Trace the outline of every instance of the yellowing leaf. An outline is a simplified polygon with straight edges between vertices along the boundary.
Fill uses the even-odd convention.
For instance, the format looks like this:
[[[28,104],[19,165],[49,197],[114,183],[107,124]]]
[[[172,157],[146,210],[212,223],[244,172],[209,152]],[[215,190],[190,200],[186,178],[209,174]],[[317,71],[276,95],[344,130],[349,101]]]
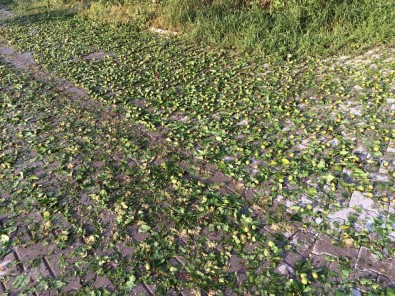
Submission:
[[[321,169],[325,168],[325,162],[323,160],[319,160],[321,161],[317,164],[317,168]]]

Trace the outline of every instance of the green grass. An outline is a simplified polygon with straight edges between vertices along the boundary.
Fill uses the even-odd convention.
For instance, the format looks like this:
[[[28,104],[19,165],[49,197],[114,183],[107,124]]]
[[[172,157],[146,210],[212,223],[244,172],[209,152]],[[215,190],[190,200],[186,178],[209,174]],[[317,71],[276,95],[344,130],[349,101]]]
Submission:
[[[374,0],[348,1],[303,0],[241,1],[223,0],[213,1],[191,0],[163,0],[153,5],[151,1],[131,0],[129,1],[88,1],[83,5],[79,2],[78,9],[84,15],[99,22],[116,23],[134,22],[144,28],[150,25],[173,29],[181,32],[184,39],[205,46],[219,48],[230,48],[272,58],[288,59],[293,58],[303,58],[307,56],[322,56],[338,53],[346,53],[358,51],[374,46],[386,44],[395,44],[395,2],[391,0]],[[14,0],[18,3],[24,3],[23,7],[36,4],[47,5],[48,1],[40,0],[32,1]],[[51,0],[53,7],[74,3],[70,1]],[[258,5],[264,2],[268,5]]]
[[[166,6],[167,10],[164,16],[168,23],[187,32],[187,38],[209,46],[232,48],[260,53],[270,56],[290,57],[290,55],[298,57],[310,55],[326,55],[341,52],[347,52],[381,44],[395,43],[395,1],[374,1],[370,0],[356,1],[273,1],[270,7],[264,9],[247,7],[231,9],[227,1],[217,1],[219,4],[207,5],[198,4],[204,1],[176,0],[170,0]]]

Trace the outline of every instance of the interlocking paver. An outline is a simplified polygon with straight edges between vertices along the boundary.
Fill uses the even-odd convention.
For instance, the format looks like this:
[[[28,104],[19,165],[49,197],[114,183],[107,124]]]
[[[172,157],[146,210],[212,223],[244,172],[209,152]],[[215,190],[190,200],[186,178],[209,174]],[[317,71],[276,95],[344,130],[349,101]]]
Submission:
[[[358,249],[350,248],[346,248],[342,246],[338,245],[335,245],[333,239],[327,236],[319,236],[312,250],[312,254],[317,255],[329,255],[335,257],[342,257],[350,259],[352,261],[356,261],[356,259],[358,255]]]
[[[395,141],[391,140],[389,143],[388,147],[387,148],[387,153],[395,153]]]
[[[50,247],[43,245],[41,243],[37,243],[27,247],[16,247],[15,246],[14,251],[17,255],[21,263],[27,263],[33,259],[42,257],[51,253],[53,252],[54,246],[50,246]]]
[[[372,211],[376,211],[376,209],[374,201],[370,198],[365,197],[361,192],[357,191],[355,191],[352,195],[349,204],[350,207],[356,207],[356,206],[360,207],[365,210]]]
[[[361,247],[360,253],[356,267],[360,269],[365,269],[370,270],[388,277],[392,282],[395,282],[395,260],[393,259],[381,260],[377,255],[372,253],[369,249],[365,247]]]
[[[343,222],[348,220],[348,218],[351,214],[355,214],[357,212],[352,208],[341,208],[343,209],[335,210],[328,214],[328,219],[329,218],[333,220],[342,220],[342,224]]]
[[[107,288],[111,290],[113,289],[113,286],[111,282],[108,278],[107,276],[97,276],[95,282],[93,283],[93,287],[98,288]]]
[[[307,255],[316,240],[316,234],[311,233],[309,232],[305,232],[299,231],[293,235],[290,243],[294,246],[296,251],[301,254],[303,255]]]
[[[141,295],[143,296],[150,295],[149,293],[146,289],[143,284],[138,284],[137,286],[132,289],[131,294],[131,295],[136,296],[141,296]]]
[[[230,257],[229,264],[228,272],[239,272],[239,271],[244,269],[245,267],[245,260],[242,259],[237,256],[234,255]]]
[[[290,266],[294,266],[298,263],[302,261],[305,261],[305,257],[293,251],[288,251],[283,258],[283,259],[286,264]]]

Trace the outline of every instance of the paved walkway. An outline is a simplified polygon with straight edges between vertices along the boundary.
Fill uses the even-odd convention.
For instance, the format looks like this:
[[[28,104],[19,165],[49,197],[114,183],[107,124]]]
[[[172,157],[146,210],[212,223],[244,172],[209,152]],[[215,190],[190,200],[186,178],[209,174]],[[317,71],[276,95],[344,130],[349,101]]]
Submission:
[[[342,276],[353,283],[351,290],[354,296],[377,287],[392,286],[395,282],[395,258],[391,249],[395,242],[393,174],[395,167],[395,141],[391,138],[381,154],[371,155],[363,138],[356,138],[344,125],[344,136],[353,141],[355,148],[350,158],[360,159],[364,166],[359,172],[355,167],[341,171],[343,179],[339,187],[358,183],[362,176],[374,181],[374,189],[365,188],[363,183],[345,198],[340,187],[334,201],[324,199],[312,178],[305,181],[314,189],[293,201],[278,195],[271,204],[271,211],[284,211],[284,220],[269,224],[263,214],[265,205],[253,204],[253,197],[265,192],[265,187],[252,188],[226,175],[208,162],[196,158],[188,151],[166,143],[167,136],[161,131],[152,132],[140,125],[130,123],[126,110],[92,99],[86,90],[36,64],[32,52],[20,52],[2,40],[0,46],[1,92],[1,181],[0,191],[2,206],[8,208],[0,213],[0,224],[4,230],[0,260],[1,292],[17,296],[22,291],[36,295],[48,295],[97,290],[118,293],[139,294],[153,295],[172,294],[192,295],[222,292],[226,295],[252,293],[263,288],[247,284],[251,275],[255,278],[269,270],[274,272],[273,277],[311,282],[315,288],[331,294],[330,282],[341,287]],[[219,216],[211,216],[214,211],[224,211],[220,204],[212,204],[211,214],[203,212],[204,202],[190,198],[197,189],[219,197],[236,208],[247,205],[246,214],[235,217],[233,222],[239,229],[243,219],[252,219],[246,225],[258,233],[256,237],[248,230],[243,234],[213,228]],[[157,287],[166,270],[150,271],[156,254],[150,250],[156,241],[167,236],[172,238],[162,255],[174,267],[166,272],[175,272],[174,277],[188,284],[163,291]],[[233,284],[227,288],[219,284],[216,291],[199,287],[196,262],[189,258],[205,257],[201,266],[217,265],[218,278],[210,284],[226,280]],[[367,110],[356,101],[340,102],[339,113],[351,115],[356,127],[365,120],[360,116]],[[368,59],[373,66],[376,52],[370,52],[358,58],[341,58],[336,62],[354,67],[365,64]],[[303,151],[314,142],[331,147],[339,144],[336,139],[325,139],[309,138],[294,150]],[[393,117],[395,110],[395,98],[388,98],[380,111]],[[110,188],[116,196],[131,196],[139,201],[129,205],[109,195],[105,188]],[[173,213],[182,209],[193,214],[182,221]],[[288,247],[274,244],[279,234],[287,239]],[[233,251],[233,247],[235,234],[244,251]],[[330,192],[333,175],[328,174],[324,190]],[[11,12],[0,10],[0,18],[12,18]],[[104,51],[87,60],[105,58]],[[150,212],[148,200],[159,202]],[[355,85],[355,97],[365,89]],[[163,185],[155,189],[151,183],[152,179]],[[302,219],[286,219],[300,214]],[[171,193],[175,201],[165,200]],[[232,201],[232,195],[244,201]],[[218,255],[218,259],[208,258],[214,253]],[[231,279],[221,278],[222,272]],[[350,217],[354,230],[350,232]],[[259,252],[265,255],[257,261]],[[307,262],[311,267],[299,267]],[[195,277],[194,282],[189,283],[189,277]],[[147,200],[141,200],[138,196],[146,196]],[[162,167],[175,172],[162,171]],[[184,116],[175,117],[181,122]],[[208,274],[215,278],[215,271]],[[304,211],[313,213],[306,216]]]

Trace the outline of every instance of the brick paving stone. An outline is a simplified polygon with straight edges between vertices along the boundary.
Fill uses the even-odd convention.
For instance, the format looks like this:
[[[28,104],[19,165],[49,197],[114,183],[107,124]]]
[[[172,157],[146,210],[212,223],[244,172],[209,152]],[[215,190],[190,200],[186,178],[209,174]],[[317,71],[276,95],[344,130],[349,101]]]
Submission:
[[[369,173],[369,178],[374,181],[381,182],[387,182],[389,181],[389,177],[387,175],[376,173],[371,173],[370,175]]]
[[[119,244],[118,242],[116,249],[120,252],[122,256],[126,258],[130,258],[133,254],[134,252],[134,248],[132,247],[127,246],[124,242],[120,242]]]
[[[395,231],[394,231],[390,233],[389,233],[387,237],[388,237],[388,238],[391,242],[395,242]]]
[[[259,275],[263,273],[267,268],[271,266],[270,262],[268,260],[266,261],[260,262],[257,269],[255,271],[256,274]]]
[[[151,284],[148,285],[148,284],[143,283],[144,286],[147,291],[148,291],[149,295],[155,295],[155,291],[156,289],[155,285]]]
[[[39,293],[39,296],[56,296],[60,294],[55,290],[53,289],[50,289]]]
[[[361,192],[357,191],[355,191],[352,195],[349,204],[349,206],[352,208],[356,206],[360,207],[365,210],[373,211],[377,211],[377,210],[374,205],[375,205],[375,203],[373,199],[366,197]]]
[[[350,280],[354,281],[360,279],[369,279],[376,280],[378,276],[378,275],[376,272],[368,270],[362,270],[354,269],[356,270],[352,271],[348,277]]]
[[[339,220],[347,221],[350,214],[353,214],[357,212],[354,209],[350,208],[342,208],[344,209],[337,210],[330,213],[326,216],[330,219],[335,220],[341,219]]]
[[[172,289],[168,289],[166,292],[166,296],[174,296],[179,295],[175,289],[171,288]]]
[[[38,268],[33,268],[27,271],[27,273],[31,278],[32,280],[36,281],[43,277],[46,278],[52,277],[51,276],[51,274],[46,265],[43,261]]]
[[[99,50],[97,51],[84,56],[85,59],[93,61],[99,61],[108,57],[111,57],[115,55],[112,53],[108,53],[102,50]]]
[[[390,285],[394,286],[394,282],[388,277],[387,276],[379,275],[377,278],[377,282],[382,286],[386,287],[387,286],[392,286]]]
[[[217,171],[216,170],[210,178],[209,178],[208,182],[211,184],[227,184],[233,181],[232,180],[232,179],[227,176],[226,176],[222,173]]]
[[[315,242],[316,237],[315,233],[298,231],[292,236],[291,243],[296,249],[296,251],[303,255],[306,255]]]
[[[188,288],[182,288],[180,292],[182,296],[194,296],[198,295],[198,290],[196,290]],[[225,290],[225,295],[232,296],[237,296],[229,289],[227,289],[228,291]]]
[[[293,273],[290,273],[289,268],[291,267],[285,262],[283,261],[282,260],[274,270],[274,272],[278,273],[288,278],[289,277],[293,275]]]
[[[12,263],[15,259],[14,257],[13,259],[13,255],[12,253],[12,257],[8,257],[4,258],[2,262],[0,262],[0,276],[5,276],[9,274],[10,274],[10,267]]]
[[[67,282],[66,286],[63,287],[61,293],[64,294],[72,293],[73,291],[77,291],[82,287],[81,285],[81,281],[79,276],[77,276],[70,279],[69,278],[69,282]]]
[[[395,141],[393,140],[391,140],[389,144],[387,149],[387,153],[395,153]]]
[[[12,65],[21,70],[28,70],[31,66],[35,64],[35,61],[33,56],[32,53],[28,52],[23,52],[25,53],[19,53],[14,56],[9,62],[11,62]]]
[[[283,259],[283,261],[287,264],[291,266],[295,266],[298,262],[306,260],[305,259],[305,257],[293,251],[288,251],[285,255]]]
[[[50,246],[50,247],[43,245],[41,243],[37,243],[27,247],[15,247],[14,250],[21,261],[23,263],[34,259],[40,257],[47,255],[53,252],[54,248],[54,246]]]
[[[6,290],[3,285],[4,284],[0,283],[0,295],[5,295],[6,291]]]
[[[237,284],[241,286],[245,284],[247,280],[247,276],[245,272],[243,271],[239,271],[236,276],[236,278]]]
[[[8,277],[3,280],[2,281],[1,285],[3,290],[8,291],[6,292],[10,295],[19,295],[19,294],[18,290],[13,287],[13,283],[17,276],[18,276],[26,270],[23,264],[21,264],[17,254],[14,252],[12,252],[8,254],[3,258],[3,262],[8,262],[7,267],[7,273]],[[29,273],[26,275],[30,277]]]
[[[310,257],[310,261],[314,267],[319,268],[329,267],[330,263],[330,262],[325,259],[326,255],[315,255],[311,254]]]
[[[352,291],[352,296],[362,296],[362,292],[359,290],[355,288],[352,288],[351,293]]]
[[[150,295],[148,291],[146,289],[143,284],[140,283],[131,290],[131,295],[136,296],[143,296]]]
[[[249,252],[253,252],[260,244],[258,242],[250,243],[252,242],[247,242],[246,244],[245,242],[244,249],[245,251]]]
[[[322,235],[317,240],[312,250],[312,254],[317,255],[329,255],[335,257],[342,257],[350,259],[352,262],[356,261],[358,254],[358,250],[353,248],[347,248],[339,245],[335,245],[333,241],[330,237]]]
[[[276,272],[283,275],[284,276],[288,277],[289,275],[288,268],[288,264],[284,262],[281,262],[274,270],[274,272]]]
[[[388,174],[388,169],[384,167],[380,167],[378,173],[383,175]]]
[[[150,237],[150,233],[146,232],[145,233],[139,232],[139,231],[138,227],[133,225],[134,226],[129,226],[127,230],[129,235],[130,235],[134,242],[138,243],[143,241]]]
[[[205,227],[204,229],[203,227],[200,234],[210,240],[213,241],[219,242],[222,238],[223,240],[223,234],[217,231],[210,231],[209,228]]]
[[[84,283],[87,283],[91,285],[95,280],[96,278],[96,273],[94,272],[90,272],[86,273],[83,277],[83,279],[82,279]]]
[[[388,258],[383,261],[377,255],[372,253],[369,249],[365,247],[361,247],[357,262],[356,267],[360,269],[370,270],[375,272],[386,276],[393,282],[395,282],[395,259],[391,258],[391,259]]]
[[[102,276],[97,276],[95,282],[93,283],[93,287],[96,288],[106,288],[110,286],[112,286],[112,284],[108,277],[104,275]]]
[[[32,212],[27,215],[26,219],[31,221],[32,222],[37,223],[41,223],[43,220],[41,215],[35,212]]]
[[[230,258],[229,263],[228,273],[229,272],[237,272],[245,268],[245,260],[234,255]]]
[[[45,263],[48,269],[54,277],[60,276],[62,272],[62,270],[59,266],[59,261],[63,259],[62,254],[63,253],[55,253],[55,254],[43,258],[43,260]]]
[[[389,204],[389,206],[388,210],[389,214],[395,214],[395,200],[392,200]]]
[[[371,156],[368,151],[363,145],[359,146],[355,149],[353,151],[354,154],[356,155],[363,161],[371,158]]]
[[[359,283],[359,281],[363,279],[365,280],[369,280],[375,282],[376,282],[378,278],[378,274],[372,271],[366,270],[355,270],[349,275],[348,279],[356,283],[354,287],[354,289],[364,294],[368,291],[367,287]]]

